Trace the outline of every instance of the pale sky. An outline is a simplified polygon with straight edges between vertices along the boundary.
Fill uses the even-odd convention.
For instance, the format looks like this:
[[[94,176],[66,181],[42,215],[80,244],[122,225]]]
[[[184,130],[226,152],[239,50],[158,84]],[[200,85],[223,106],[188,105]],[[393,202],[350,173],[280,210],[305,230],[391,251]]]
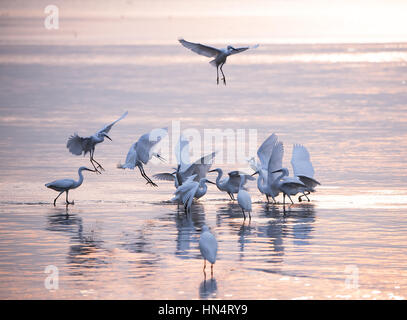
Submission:
[[[332,1],[312,0],[253,0],[249,1],[235,0],[171,0],[111,0],[68,1],[54,0],[8,0],[0,2],[0,11],[3,27],[0,31],[0,42],[54,42],[63,41],[79,43],[130,44],[137,43],[169,43],[181,36],[204,41],[221,42],[227,39],[237,42],[348,42],[380,42],[407,41],[407,1],[403,0],[336,0]],[[59,8],[60,29],[53,33],[43,31],[44,8],[51,3]]]

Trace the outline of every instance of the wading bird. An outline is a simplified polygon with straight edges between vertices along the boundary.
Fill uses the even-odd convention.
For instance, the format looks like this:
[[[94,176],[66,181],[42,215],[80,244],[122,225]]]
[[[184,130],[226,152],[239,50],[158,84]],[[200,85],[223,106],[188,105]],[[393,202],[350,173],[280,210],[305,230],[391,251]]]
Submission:
[[[246,190],[242,189],[246,179],[246,176],[243,175],[240,182],[239,189],[237,197],[238,203],[242,210],[244,218],[244,221],[246,218],[245,211],[249,213],[249,219],[251,219],[252,204],[250,195]]]
[[[199,182],[194,181],[196,175],[192,175],[181,185],[177,189],[174,194],[175,196],[172,201],[182,202],[184,206],[185,213],[189,213],[194,198],[198,199],[205,195],[207,191],[207,187],[206,183],[216,184],[205,178],[201,178]]]
[[[298,177],[301,182],[305,184],[306,187],[300,191],[304,194],[298,197],[300,203],[304,195],[309,203],[310,199],[306,196],[315,191],[315,187],[321,184],[313,178],[314,174],[314,169],[311,162],[309,153],[305,146],[294,144],[293,149],[291,163],[294,172],[294,176]]]
[[[179,162],[176,171],[169,173],[161,173],[153,175],[153,177],[159,180],[174,181],[176,189],[177,188],[182,185],[190,176],[195,175],[195,181],[198,182],[203,178],[205,178],[208,171],[211,168],[213,160],[217,152],[212,153],[207,155],[199,159],[191,164],[183,164]]]
[[[216,260],[218,245],[217,241],[213,234],[209,231],[209,229],[205,224],[202,228],[202,231],[200,236],[199,245],[200,251],[204,260],[204,264],[203,271],[206,277],[205,268],[206,270],[206,260],[208,260],[211,264],[211,277],[213,277],[213,265],[215,264]]]
[[[215,59],[209,63],[217,68],[217,84],[219,84],[219,68],[223,76],[222,80],[226,86],[226,79],[224,74],[222,68],[225,63],[228,56],[242,52],[251,49],[257,48],[259,45],[243,47],[239,48],[235,48],[229,45],[224,49],[219,49],[204,45],[199,43],[195,43],[189,42],[183,39],[179,39],[179,42],[185,47],[189,49],[198,54],[208,57],[212,57]]]
[[[259,177],[257,181],[257,186],[260,192],[265,195],[267,199],[267,203],[269,203],[269,197],[272,197],[274,203],[276,203],[275,197],[277,197],[279,193],[279,190],[276,185],[278,174],[272,172],[282,167],[282,162],[284,151],[282,142],[277,141],[277,137],[274,133],[266,139],[260,147],[257,152],[258,157],[260,161],[256,163],[255,159],[253,158],[249,160],[250,165],[255,172],[251,175],[253,176],[259,173]]]
[[[294,204],[291,198],[291,195],[295,195],[300,192],[306,187],[304,183],[300,181],[297,177],[289,177],[289,172],[287,168],[282,168],[272,172],[272,173],[276,173],[281,172],[281,174],[277,177],[276,188],[278,188],[283,194],[283,205],[285,205],[285,196],[289,196],[288,197],[293,205]]]
[[[146,174],[143,167],[143,163],[145,166],[149,161],[154,156],[163,161],[165,160],[157,153],[153,151],[157,148],[159,142],[167,135],[167,128],[163,128],[161,129],[155,129],[150,132],[145,134],[140,137],[138,141],[132,144],[128,152],[125,163],[117,165],[117,168],[124,169],[133,169],[136,167],[138,167],[142,176],[146,179],[147,183],[153,186],[158,187]]]
[[[66,205],[72,204],[73,206],[74,202],[75,201],[69,202],[68,199],[68,194],[69,190],[74,189],[79,187],[83,182],[84,177],[83,176],[82,171],[86,170],[87,171],[96,172],[83,166],[78,169],[79,180],[77,181],[76,181],[72,179],[62,179],[58,180],[45,184],[46,187],[54,190],[61,193],[54,199],[54,206],[56,205],[56,201],[63,192],[66,192]]]
[[[76,155],[80,155],[83,153],[85,156],[89,151],[90,157],[90,161],[94,168],[96,173],[102,173],[98,169],[105,170],[94,158],[94,153],[96,144],[103,142],[105,137],[112,141],[112,139],[107,135],[115,123],[123,119],[128,113],[127,110],[120,118],[110,124],[105,126],[93,135],[88,137],[81,137],[76,133],[69,138],[67,142],[67,147],[72,154]],[[97,168],[95,165],[96,162]]]
[[[219,168],[218,168],[211,170],[207,172],[217,172],[218,174],[216,181],[216,185],[219,190],[222,191],[226,192],[230,196],[231,200],[235,200],[234,195],[232,194],[240,192],[239,191],[239,187],[241,180],[241,176],[245,176],[246,178],[245,183],[249,180],[255,180],[251,175],[247,175],[241,172],[237,171],[232,171],[228,173],[228,177],[221,179],[223,174],[223,170]]]

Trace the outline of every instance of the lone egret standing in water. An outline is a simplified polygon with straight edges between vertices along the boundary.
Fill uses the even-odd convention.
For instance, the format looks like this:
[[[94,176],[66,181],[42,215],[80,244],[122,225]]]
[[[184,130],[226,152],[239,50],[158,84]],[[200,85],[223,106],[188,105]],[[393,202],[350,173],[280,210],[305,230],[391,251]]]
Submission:
[[[67,143],[67,147],[72,154],[76,155],[80,155],[83,153],[85,156],[89,151],[90,157],[90,161],[94,168],[95,172],[102,173],[98,169],[105,170],[94,158],[94,153],[96,144],[103,142],[105,137],[112,141],[112,139],[107,135],[115,123],[123,119],[128,113],[127,110],[120,118],[110,124],[105,126],[93,135],[88,137],[81,137],[76,133],[69,138]],[[97,168],[95,165],[96,162]]]
[[[242,210],[244,218],[244,221],[246,218],[245,212],[246,210],[249,214],[249,219],[251,219],[252,204],[250,195],[247,191],[243,189],[243,185],[244,185],[246,180],[246,176],[242,174],[241,178],[237,197],[238,203]]]
[[[133,169],[137,166],[139,169],[142,176],[146,179],[147,183],[153,186],[158,187],[146,174],[143,167],[143,163],[145,166],[149,161],[154,156],[163,161],[164,160],[158,153],[154,151],[158,144],[167,134],[167,128],[163,128],[161,129],[155,129],[150,132],[145,134],[140,137],[138,141],[132,144],[129,150],[124,164],[119,164],[117,167],[121,169]]]
[[[213,277],[213,265],[215,264],[217,255],[218,244],[216,239],[213,234],[209,231],[209,229],[205,224],[202,228],[201,237],[200,235],[199,245],[200,251],[204,260],[204,264],[203,271],[206,277],[205,268],[206,270],[206,260],[208,260],[211,264],[211,277]]]
[[[78,169],[79,180],[77,181],[76,181],[72,179],[62,179],[58,180],[45,184],[46,187],[54,190],[61,193],[54,199],[54,206],[56,205],[56,201],[63,192],[66,192],[66,205],[72,204],[73,206],[74,202],[75,201],[69,202],[68,199],[68,194],[69,190],[74,189],[80,186],[83,182],[84,178],[82,174],[82,171],[86,170],[87,171],[96,172],[83,166]]]
[[[179,42],[185,47],[189,49],[198,54],[208,57],[212,57],[216,58],[209,63],[217,68],[217,84],[219,84],[219,68],[223,76],[222,80],[226,86],[226,79],[224,74],[222,68],[225,63],[228,56],[242,52],[247,50],[251,48],[257,48],[259,45],[235,48],[230,45],[223,49],[219,49],[204,45],[199,43],[195,43],[189,42],[183,39],[179,39]]]
[[[308,195],[312,192],[315,192],[315,187],[321,184],[313,178],[314,174],[314,169],[311,162],[309,153],[305,146],[294,144],[293,149],[291,163],[293,168],[294,174],[301,182],[307,186],[300,191],[304,194],[298,197],[299,202],[301,202],[304,195],[309,202],[310,200],[307,195]]]

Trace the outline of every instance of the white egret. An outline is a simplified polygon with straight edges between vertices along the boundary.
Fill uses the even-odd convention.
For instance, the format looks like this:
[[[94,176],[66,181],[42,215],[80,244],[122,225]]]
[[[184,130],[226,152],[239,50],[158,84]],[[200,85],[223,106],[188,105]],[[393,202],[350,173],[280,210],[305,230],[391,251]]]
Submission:
[[[96,144],[103,142],[105,137],[112,141],[112,139],[107,135],[115,123],[121,120],[126,116],[127,116],[128,112],[126,111],[121,117],[110,124],[105,126],[93,135],[88,137],[81,137],[76,133],[69,138],[67,142],[67,147],[72,154],[76,155],[80,155],[83,153],[85,156],[89,151],[90,157],[90,161],[94,168],[96,172],[100,173],[97,168],[104,170],[104,169],[94,158],[94,153]],[[95,162],[96,163],[98,167],[95,166]]]
[[[276,202],[275,197],[277,197],[279,193],[279,190],[276,185],[276,179],[278,175],[272,172],[282,167],[282,162],[284,151],[282,142],[277,142],[277,137],[274,133],[266,139],[260,147],[257,152],[258,158],[260,159],[260,163],[256,163],[253,157],[249,162],[252,167],[256,172],[252,175],[259,174],[259,179],[258,177],[257,184],[258,188],[261,193],[266,195],[267,201],[269,204],[269,197],[271,196],[275,204]]]
[[[297,177],[289,177],[289,172],[287,168],[282,168],[271,172],[274,173],[281,172],[281,174],[277,177],[275,185],[283,194],[283,203],[285,206],[285,196],[289,196],[288,197],[293,205],[293,202],[291,198],[291,195],[295,195],[299,192],[302,192],[303,188],[305,188],[306,187],[304,183],[300,181]]]
[[[216,155],[216,151],[212,153],[202,157],[193,163],[191,164],[186,164],[182,165],[182,163],[178,163],[178,167],[175,172],[169,173],[161,173],[153,175],[153,177],[159,180],[175,181],[175,187],[181,186],[191,175],[195,175],[195,181],[198,182],[203,178],[205,178],[208,171],[211,168],[213,160]]]
[[[177,188],[174,194],[175,196],[172,201],[182,202],[186,213],[190,212],[190,209],[194,198],[198,199],[205,195],[207,191],[207,187],[206,183],[216,184],[212,182],[205,178],[201,178],[199,182],[195,181],[196,175],[191,175],[193,176],[188,177],[186,181],[181,185]]]
[[[69,190],[74,189],[79,187],[83,182],[84,177],[83,176],[82,171],[86,170],[87,171],[96,172],[83,166],[78,169],[79,180],[77,181],[76,181],[72,179],[62,179],[58,180],[45,184],[46,187],[61,193],[54,199],[54,206],[56,205],[56,201],[62,193],[66,192],[66,205],[72,204],[73,206],[74,202],[75,201],[69,202],[68,198],[68,194]]]
[[[245,183],[249,180],[253,180],[255,179],[251,176],[238,171],[232,171],[228,173],[228,177],[222,179],[223,171],[221,168],[217,168],[209,171],[207,172],[217,172],[218,174],[216,181],[216,185],[220,191],[222,191],[226,192],[230,196],[231,200],[235,200],[233,193],[238,193],[239,189],[239,185],[241,180],[241,176],[245,175],[246,178]]]
[[[304,193],[298,199],[301,203],[303,195],[310,201],[307,195],[315,191],[315,187],[321,183],[314,179],[314,169],[311,162],[309,153],[305,146],[294,144],[293,149],[291,163],[294,172],[294,176],[298,177],[299,180],[304,183],[306,187],[300,192]]]
[[[206,264],[206,260],[208,260],[211,264],[211,277],[213,277],[213,265],[215,264],[217,255],[218,244],[216,239],[213,234],[209,231],[209,229],[205,224],[202,228],[202,231],[200,236],[199,245],[200,250],[201,254],[204,259],[204,264],[203,271],[205,274]]]
[[[189,42],[183,39],[179,39],[179,42],[185,47],[189,49],[198,54],[208,57],[212,57],[216,58],[209,63],[217,68],[217,84],[219,84],[219,66],[223,77],[222,80],[226,86],[226,80],[222,68],[225,63],[228,56],[242,52],[247,50],[251,48],[257,48],[259,45],[243,47],[239,48],[235,48],[230,45],[223,49],[219,49],[204,45],[199,43],[195,43]]]
[[[165,160],[156,152],[154,152],[158,144],[167,134],[167,128],[163,128],[161,129],[155,129],[150,132],[145,134],[140,137],[138,141],[132,144],[129,150],[124,164],[119,164],[117,167],[121,169],[133,169],[137,166],[139,169],[142,176],[146,179],[147,183],[157,187],[157,186],[146,174],[143,167],[143,164],[146,165],[150,159],[154,156],[163,161]]]
[[[244,221],[246,218],[245,212],[246,210],[249,214],[249,219],[251,219],[252,204],[250,195],[247,191],[243,189],[243,185],[245,184],[246,176],[242,175],[244,176],[241,176],[241,180],[239,185],[239,189],[237,197],[238,203],[242,210],[244,218]]]

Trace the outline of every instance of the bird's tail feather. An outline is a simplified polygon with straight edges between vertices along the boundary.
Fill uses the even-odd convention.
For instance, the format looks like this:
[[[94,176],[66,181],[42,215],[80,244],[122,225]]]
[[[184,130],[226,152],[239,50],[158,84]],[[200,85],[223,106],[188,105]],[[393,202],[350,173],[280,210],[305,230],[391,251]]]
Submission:
[[[209,62],[212,66],[216,67],[216,59],[213,60]]]

